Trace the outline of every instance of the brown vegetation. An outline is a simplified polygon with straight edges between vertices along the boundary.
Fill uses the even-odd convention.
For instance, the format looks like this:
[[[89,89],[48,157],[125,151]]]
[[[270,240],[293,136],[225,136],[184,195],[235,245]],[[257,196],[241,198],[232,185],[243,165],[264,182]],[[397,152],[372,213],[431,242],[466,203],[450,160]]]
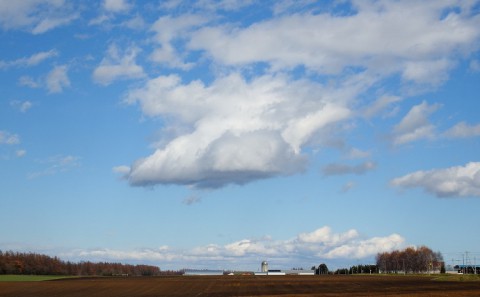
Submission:
[[[397,273],[401,272],[410,273],[423,273],[440,270],[443,263],[443,258],[440,252],[434,252],[429,248],[425,246],[422,246],[418,248],[414,248],[410,247],[400,251],[397,250],[390,252],[379,253],[376,257],[377,265],[381,271],[388,273]]]
[[[143,265],[131,265],[116,263],[111,263],[103,262],[99,263],[85,262],[75,263],[62,261],[58,258],[40,254],[32,253],[4,252],[0,251],[0,274],[14,274],[37,275],[62,275],[99,276],[126,275],[135,276],[154,276],[162,274],[159,268],[155,266]]]

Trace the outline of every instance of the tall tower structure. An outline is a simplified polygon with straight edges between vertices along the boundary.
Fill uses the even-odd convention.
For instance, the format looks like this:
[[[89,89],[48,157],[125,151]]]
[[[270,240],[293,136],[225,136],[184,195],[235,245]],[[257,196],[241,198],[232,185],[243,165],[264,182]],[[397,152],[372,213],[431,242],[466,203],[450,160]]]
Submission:
[[[261,272],[268,272],[268,265],[267,261],[263,261],[261,264]]]

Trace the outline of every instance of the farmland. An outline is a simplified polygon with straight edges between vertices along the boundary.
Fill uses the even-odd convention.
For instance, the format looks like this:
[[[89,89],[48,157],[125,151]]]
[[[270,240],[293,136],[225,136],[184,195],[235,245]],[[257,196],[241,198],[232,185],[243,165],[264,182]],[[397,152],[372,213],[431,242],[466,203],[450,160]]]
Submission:
[[[318,296],[408,296],[480,296],[480,281],[476,278],[467,282],[457,277],[444,277],[440,280],[436,280],[437,276],[389,276],[373,275],[337,276],[277,276],[273,277],[259,276],[189,276],[110,278],[78,278],[36,282],[0,282],[0,296],[34,296],[38,297],[47,296],[100,296],[104,297],[113,296],[117,297],[128,296],[219,296]]]

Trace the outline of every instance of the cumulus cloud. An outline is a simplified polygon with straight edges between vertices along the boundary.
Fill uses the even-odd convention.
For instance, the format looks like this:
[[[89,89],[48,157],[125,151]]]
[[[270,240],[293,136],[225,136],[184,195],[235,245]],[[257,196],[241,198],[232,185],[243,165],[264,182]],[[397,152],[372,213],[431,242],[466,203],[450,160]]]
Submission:
[[[292,7],[295,12],[284,11],[269,18],[256,21],[250,24],[221,22],[200,12],[160,17],[152,26],[154,47],[149,59],[171,68],[170,72],[190,70],[202,63],[213,71],[206,81],[195,80],[190,77],[183,82],[179,75],[173,74],[150,78],[143,87],[135,87],[128,92],[126,102],[140,105],[143,115],[162,118],[166,131],[177,125],[183,131],[169,138],[155,141],[155,152],[132,163],[127,177],[131,185],[179,184],[202,188],[213,188],[233,184],[244,184],[254,180],[302,172],[307,166],[311,148],[318,149],[346,126],[341,124],[356,118],[370,119],[383,113],[390,114],[399,110],[397,104],[405,97],[384,89],[382,82],[392,79],[406,88],[422,86],[438,86],[448,79],[448,74],[458,61],[459,53],[467,57],[478,49],[480,19],[470,12],[474,3],[449,2],[353,1],[348,4],[351,14],[341,15],[331,12],[295,8],[288,0],[282,4]],[[435,136],[435,127],[427,118],[441,106],[424,102],[413,107],[393,130],[391,137],[393,145],[400,145]],[[333,170],[358,174],[367,171],[366,167],[339,168]],[[366,104],[364,98],[374,93],[377,99]],[[170,1],[163,4],[171,8],[180,2]],[[239,2],[231,1],[232,9],[238,6]]]
[[[404,188],[421,188],[430,193],[438,197],[480,197],[480,162],[471,162],[463,166],[458,166],[442,169],[435,169],[427,171],[419,171],[411,173],[401,177],[396,178],[391,181],[391,185]]]
[[[376,168],[376,163],[369,161],[367,161],[357,165],[352,165],[332,163],[322,168],[322,171],[325,176],[336,175],[356,174],[359,175],[363,174]]]
[[[139,48],[133,46],[126,49],[124,53],[121,53],[116,45],[111,44],[107,52],[107,56],[103,59],[98,67],[93,71],[93,79],[98,83],[104,85],[110,85],[114,80],[121,79],[131,79],[143,77],[145,74],[142,67],[137,64],[135,60],[140,50]]]
[[[59,66],[55,66],[48,74],[46,78],[46,86],[50,94],[51,93],[61,93],[65,87],[69,87],[70,85],[70,81],[67,74],[68,68],[66,65],[61,65]]]
[[[464,138],[480,136],[480,124],[474,125],[470,125],[464,122],[460,122],[446,131],[445,131],[443,135],[448,138]]]
[[[428,117],[430,115],[440,108],[441,104],[435,104],[429,105],[425,100],[421,104],[413,106],[401,121],[401,122],[394,127],[392,136],[393,144],[396,145],[400,145],[423,139],[431,139],[435,137],[435,126],[429,122]]]
[[[143,249],[131,251],[124,251],[108,249],[78,250],[59,255],[66,258],[83,259],[95,259],[125,261],[161,262],[161,264],[176,268],[186,266],[204,268],[220,267],[225,268],[245,268],[250,269],[259,265],[259,259],[269,259],[277,265],[284,265],[288,268],[294,265],[310,265],[317,262],[321,259],[367,259],[372,258],[378,253],[400,248],[405,244],[405,239],[396,233],[387,236],[368,238],[360,235],[357,230],[352,229],[342,233],[334,233],[330,227],[326,226],[313,231],[299,234],[292,239],[280,240],[275,240],[268,236],[254,239],[244,239],[222,245],[210,244],[193,248],[189,250],[180,250],[167,246],[163,246],[157,249]]]
[[[376,237],[372,238],[348,243],[334,248],[325,253],[324,257],[328,259],[339,258],[347,258],[351,259],[355,258],[359,258],[359,259],[374,255],[380,252],[390,251],[399,248],[403,244],[404,240],[400,235],[396,234],[391,235],[386,237]]]
[[[188,132],[182,133],[159,148],[151,155],[135,162],[128,177],[131,184],[136,185],[167,184],[172,183],[211,188],[223,186],[230,183],[243,184],[253,180],[275,176],[293,174],[304,170],[307,158],[302,152],[303,147],[309,145],[313,137],[332,126],[351,117],[347,103],[355,93],[350,85],[348,93],[304,80],[293,80],[283,75],[259,77],[247,82],[241,75],[233,74],[215,80],[210,86],[198,81],[182,84],[178,75],[162,76],[148,81],[144,87],[132,90],[127,97],[127,102],[140,104],[144,114],[154,117],[159,116],[171,119],[172,123],[190,128]]]

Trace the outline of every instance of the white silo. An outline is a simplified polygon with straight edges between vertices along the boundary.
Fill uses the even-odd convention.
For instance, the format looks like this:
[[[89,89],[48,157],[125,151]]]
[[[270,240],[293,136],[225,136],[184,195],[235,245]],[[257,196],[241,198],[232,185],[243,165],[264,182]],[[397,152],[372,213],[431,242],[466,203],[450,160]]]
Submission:
[[[263,261],[261,264],[261,272],[268,272],[268,265],[267,261]]]

